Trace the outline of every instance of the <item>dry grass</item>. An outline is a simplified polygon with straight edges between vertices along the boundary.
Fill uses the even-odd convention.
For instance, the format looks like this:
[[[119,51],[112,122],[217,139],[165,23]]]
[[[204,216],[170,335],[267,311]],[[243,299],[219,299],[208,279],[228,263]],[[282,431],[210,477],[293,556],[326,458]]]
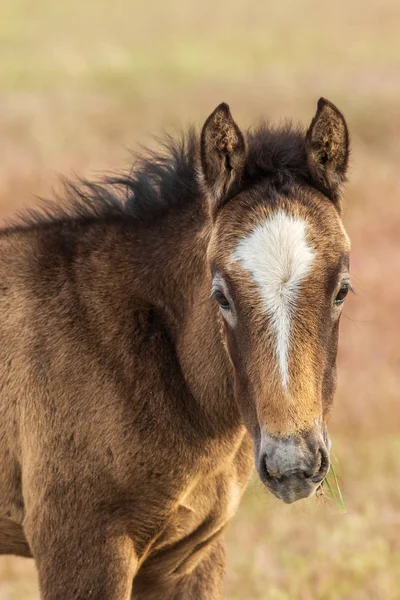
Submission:
[[[352,272],[357,294],[346,305],[342,327],[339,363],[339,388],[331,428],[348,514],[344,515],[329,501],[310,500],[288,508],[268,496],[256,482],[250,487],[238,515],[227,534],[229,567],[224,596],[230,600],[397,600],[400,596],[400,406],[399,402],[400,378],[400,279],[398,272],[400,261],[400,134],[400,6],[397,0],[319,2],[282,0],[277,3],[246,1],[186,3],[176,0],[164,3],[88,1],[2,0],[0,7],[0,129],[0,213],[3,217],[34,201],[33,195],[49,195],[59,172],[86,174],[106,168],[125,167],[130,159],[127,149],[165,128],[172,130],[193,120],[200,123],[220,100],[229,101],[238,120],[246,125],[262,116],[309,120],[321,94],[336,102],[348,117],[354,148],[351,178],[347,192],[346,224],[353,241]],[[39,599],[32,562],[7,557],[0,559],[0,600],[34,600]]]

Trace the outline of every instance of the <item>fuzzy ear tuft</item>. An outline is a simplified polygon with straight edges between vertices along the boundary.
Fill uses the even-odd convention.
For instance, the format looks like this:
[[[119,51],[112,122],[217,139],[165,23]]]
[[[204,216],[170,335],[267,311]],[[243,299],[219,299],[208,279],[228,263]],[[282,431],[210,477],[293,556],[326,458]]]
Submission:
[[[230,196],[238,190],[239,185],[246,159],[246,147],[243,135],[232,117],[229,106],[225,103],[221,103],[208,118],[203,127],[201,135],[201,165],[202,181],[210,201],[212,215],[216,212]]]
[[[330,102],[324,98],[320,98],[315,115],[306,134],[306,148],[308,164],[315,184],[335,202],[339,202],[341,184],[345,183],[350,151],[349,135],[346,122],[340,111]]]

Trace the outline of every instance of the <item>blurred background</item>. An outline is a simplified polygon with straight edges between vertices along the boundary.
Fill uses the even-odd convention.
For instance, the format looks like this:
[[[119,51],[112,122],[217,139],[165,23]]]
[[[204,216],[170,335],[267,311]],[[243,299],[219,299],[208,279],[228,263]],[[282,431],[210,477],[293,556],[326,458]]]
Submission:
[[[287,116],[308,126],[320,95],[332,100],[345,114],[351,131],[353,149],[350,179],[347,187],[344,219],[353,244],[351,269],[356,295],[347,300],[342,318],[339,363],[339,387],[331,425],[334,459],[348,513],[343,514],[332,500],[314,498],[288,507],[273,498],[254,480],[227,535],[228,567],[223,599],[231,600],[398,600],[400,596],[400,202],[400,4],[398,0],[338,0],[334,2],[245,0],[186,2],[179,0],[134,0],[126,3],[119,0],[0,0],[0,218],[35,203],[35,196],[50,196],[60,174],[96,176],[102,171],[130,167],[130,151],[140,143],[153,144],[152,137],[166,130],[173,133],[193,122],[200,126],[219,101],[228,102],[238,123],[244,127],[265,118],[278,122]],[[39,600],[33,562],[7,557],[0,559],[0,600]]]

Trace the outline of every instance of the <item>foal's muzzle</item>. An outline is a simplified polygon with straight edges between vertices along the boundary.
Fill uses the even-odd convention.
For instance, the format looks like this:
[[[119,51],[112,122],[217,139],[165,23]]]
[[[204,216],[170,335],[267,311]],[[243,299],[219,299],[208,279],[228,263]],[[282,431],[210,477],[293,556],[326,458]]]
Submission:
[[[274,437],[262,431],[255,449],[257,470],[262,481],[272,493],[285,502],[290,503],[308,497],[314,493],[328,473],[330,465],[329,456],[330,442],[327,433],[318,428],[318,432],[314,430],[306,434],[284,438]]]

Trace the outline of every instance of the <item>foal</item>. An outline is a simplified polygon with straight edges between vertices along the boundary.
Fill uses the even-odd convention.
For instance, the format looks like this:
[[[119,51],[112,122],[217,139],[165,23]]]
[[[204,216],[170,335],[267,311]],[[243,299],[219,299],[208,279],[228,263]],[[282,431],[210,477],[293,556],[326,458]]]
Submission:
[[[340,190],[345,178],[349,153],[348,131],[342,114],[323,98],[308,130],[262,127],[243,135],[225,103],[218,106],[204,125],[200,138],[192,131],[182,143],[169,142],[167,154],[143,157],[133,175],[77,188],[70,186],[67,209],[32,217],[0,234],[0,552],[35,557],[43,600],[212,599],[219,598],[224,566],[222,531],[235,512],[254,465],[267,489],[287,503],[312,495],[328,473],[330,442],[325,426],[335,390],[338,329],[342,304],[349,288],[349,241],[341,221]]]

